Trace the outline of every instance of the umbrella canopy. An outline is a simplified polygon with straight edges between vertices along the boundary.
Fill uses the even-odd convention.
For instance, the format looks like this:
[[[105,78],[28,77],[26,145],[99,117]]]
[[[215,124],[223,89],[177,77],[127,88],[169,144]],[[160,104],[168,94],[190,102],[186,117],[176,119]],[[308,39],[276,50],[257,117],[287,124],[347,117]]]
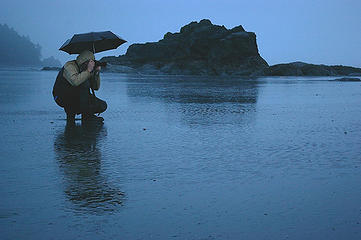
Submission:
[[[59,49],[66,52],[70,54],[78,54],[85,50],[88,50],[94,53],[96,53],[108,50],[115,49],[122,44],[126,42],[126,41],[110,31],[106,31],[102,32],[93,32],[81,34],[75,34],[72,38],[67,40]]]

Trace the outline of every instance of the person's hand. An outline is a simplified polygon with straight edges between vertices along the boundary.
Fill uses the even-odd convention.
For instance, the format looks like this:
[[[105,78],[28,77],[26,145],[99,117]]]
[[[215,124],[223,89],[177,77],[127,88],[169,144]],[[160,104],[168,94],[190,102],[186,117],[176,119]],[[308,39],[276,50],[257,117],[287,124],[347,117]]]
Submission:
[[[92,72],[94,68],[95,64],[96,63],[92,60],[89,60],[89,62],[87,66],[87,70],[88,72]]]
[[[98,66],[96,69],[97,72],[100,72],[101,68],[101,66]]]

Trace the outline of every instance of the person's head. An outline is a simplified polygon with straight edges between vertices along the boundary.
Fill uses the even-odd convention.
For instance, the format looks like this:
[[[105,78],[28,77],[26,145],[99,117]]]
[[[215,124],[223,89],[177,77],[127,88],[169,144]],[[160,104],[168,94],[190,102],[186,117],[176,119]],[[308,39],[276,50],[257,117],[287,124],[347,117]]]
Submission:
[[[81,66],[86,63],[86,65],[89,60],[93,60],[93,61],[95,60],[95,56],[94,55],[91,51],[87,50],[86,50],[82,52],[77,56],[76,61],[79,66]]]

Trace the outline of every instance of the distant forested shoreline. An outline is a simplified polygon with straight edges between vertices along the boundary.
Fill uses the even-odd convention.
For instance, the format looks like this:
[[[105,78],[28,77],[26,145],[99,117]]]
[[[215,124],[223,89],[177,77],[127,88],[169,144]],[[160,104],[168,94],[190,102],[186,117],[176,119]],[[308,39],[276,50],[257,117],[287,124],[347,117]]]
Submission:
[[[56,59],[52,56],[42,60],[41,50],[41,46],[32,42],[28,36],[22,36],[12,28],[5,24],[0,24],[0,66],[40,66],[57,67],[61,66],[60,61]]]
[[[21,36],[12,28],[5,24],[0,24],[0,65],[15,66],[19,65],[34,66],[38,66],[42,64],[41,57],[41,45],[32,43],[28,36]]]

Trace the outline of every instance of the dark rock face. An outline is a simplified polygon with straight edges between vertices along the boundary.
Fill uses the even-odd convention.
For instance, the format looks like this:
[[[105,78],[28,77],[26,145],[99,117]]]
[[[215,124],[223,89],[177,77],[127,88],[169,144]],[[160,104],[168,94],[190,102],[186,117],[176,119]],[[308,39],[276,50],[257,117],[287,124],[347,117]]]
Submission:
[[[327,76],[348,75],[361,75],[361,69],[352,67],[344,66],[336,65],[338,66],[333,66],[319,65],[309,64],[301,62],[292,62],[294,63],[283,64],[279,64],[268,67],[270,68],[265,69],[258,73],[258,75],[275,76]]]
[[[153,73],[205,75],[250,75],[268,68],[267,62],[259,55],[257,46],[255,33],[245,31],[241,25],[229,30],[222,26],[214,25],[208,20],[203,20],[199,22],[193,22],[181,28],[180,32],[176,33],[166,33],[163,39],[157,42],[142,44],[134,44],[129,47],[125,55],[117,57],[106,57],[101,60],[109,63],[111,69],[113,65],[121,65],[133,68],[138,72]]]

